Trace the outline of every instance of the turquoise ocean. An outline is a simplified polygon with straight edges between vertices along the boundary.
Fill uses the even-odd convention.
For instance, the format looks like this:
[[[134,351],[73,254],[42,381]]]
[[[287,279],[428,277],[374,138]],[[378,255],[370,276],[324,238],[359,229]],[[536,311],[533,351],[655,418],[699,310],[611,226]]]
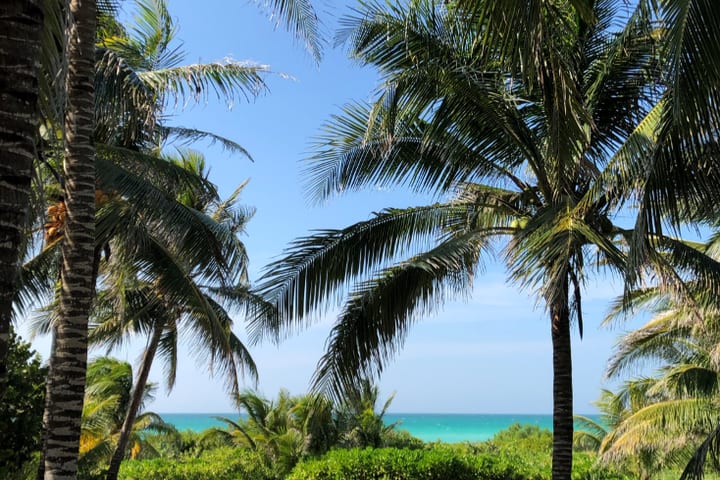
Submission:
[[[552,416],[547,414],[463,414],[389,413],[384,416],[385,423],[389,424],[399,421],[398,429],[404,429],[414,436],[426,441],[434,441],[438,440],[451,443],[488,440],[497,432],[506,428],[515,423],[535,425],[541,428],[552,429]],[[185,414],[181,413],[167,413],[161,415],[165,421],[174,425],[177,429],[199,431],[213,427],[224,427],[224,423],[214,417],[218,416],[236,420],[240,417],[235,413],[204,414],[200,413]]]

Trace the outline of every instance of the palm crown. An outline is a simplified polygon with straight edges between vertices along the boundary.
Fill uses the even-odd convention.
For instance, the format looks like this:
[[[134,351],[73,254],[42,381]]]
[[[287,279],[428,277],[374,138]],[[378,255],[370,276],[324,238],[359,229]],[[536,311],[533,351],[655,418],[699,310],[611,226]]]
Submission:
[[[340,230],[325,230],[293,242],[285,257],[270,265],[260,289],[277,307],[277,313],[259,312],[252,326],[258,339],[268,334],[276,338],[304,324],[313,312],[333,304],[350,288],[316,373],[315,385],[341,395],[363,376],[376,375],[402,344],[410,324],[449,297],[468,292],[484,256],[500,244],[512,281],[535,291],[550,314],[553,343],[555,416],[554,479],[569,475],[572,423],[570,320],[575,318],[582,334],[581,292],[589,266],[600,265],[636,281],[636,269],[653,268],[664,280],[676,280],[663,250],[688,268],[696,267],[687,248],[662,234],[662,222],[647,221],[690,205],[670,201],[666,191],[685,188],[680,181],[657,194],[661,168],[676,168],[686,160],[665,147],[664,127],[681,136],[683,130],[669,119],[673,93],[662,65],[665,33],[650,2],[640,2],[628,13],[616,2],[416,2],[389,6],[367,2],[361,16],[347,18],[340,35],[356,58],[377,68],[383,80],[376,100],[371,105],[351,104],[327,124],[307,167],[310,190],[319,200],[355,188],[400,185],[435,195],[442,200],[429,206],[386,210],[365,221]],[[630,198],[639,206],[635,229],[612,223],[617,213],[630,211]]]

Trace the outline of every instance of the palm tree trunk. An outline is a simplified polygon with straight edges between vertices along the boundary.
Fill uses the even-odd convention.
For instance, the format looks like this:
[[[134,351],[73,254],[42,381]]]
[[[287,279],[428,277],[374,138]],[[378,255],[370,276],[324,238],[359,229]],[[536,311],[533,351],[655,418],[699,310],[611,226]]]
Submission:
[[[552,466],[552,480],[570,480],[572,468],[573,424],[573,399],[570,319],[568,303],[568,285],[566,281],[562,289],[553,300],[550,305],[553,357],[553,443]]]
[[[121,462],[124,458],[132,430],[145,390],[149,374],[161,337],[165,324],[159,321],[155,325],[153,332],[143,356],[140,370],[133,391],[132,397],[119,436],[118,442],[112,457],[107,474],[106,480],[117,480],[118,475]]]
[[[43,19],[42,0],[4,0],[0,6],[0,403],[4,397],[7,383],[7,362],[9,334],[21,246],[25,235],[24,228],[30,190],[38,120],[38,77]]]
[[[87,362],[88,317],[94,293],[93,283],[95,208],[95,150],[93,142],[94,122],[94,82],[96,7],[94,0],[70,0],[69,5],[70,15],[67,58],[69,67],[66,84],[65,152],[64,164],[65,184],[64,190],[67,212],[62,251],[61,286],[59,297],[59,316],[56,328],[55,348],[51,354],[50,388],[48,389],[46,435],[44,454],[45,480],[76,479],[77,463]]]

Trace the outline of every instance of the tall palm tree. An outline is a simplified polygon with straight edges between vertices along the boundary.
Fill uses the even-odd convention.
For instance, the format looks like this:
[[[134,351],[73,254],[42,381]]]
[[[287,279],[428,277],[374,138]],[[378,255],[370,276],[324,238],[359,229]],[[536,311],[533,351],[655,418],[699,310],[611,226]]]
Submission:
[[[7,360],[12,314],[12,303],[15,293],[18,268],[22,250],[21,246],[26,236],[25,227],[35,151],[37,126],[39,121],[38,84],[43,18],[42,0],[13,0],[0,4],[0,55],[2,59],[0,63],[0,126],[0,202],[0,402],[4,396],[7,382]]]
[[[65,188],[59,206],[62,211],[62,237],[63,260],[60,272],[61,286],[58,307],[60,312],[56,326],[48,386],[44,458],[38,475],[48,478],[71,478],[75,476],[87,352],[87,316],[92,300],[101,250],[97,248],[94,234],[96,185],[95,176],[94,139],[100,141],[123,139],[122,146],[136,150],[156,138],[157,114],[169,95],[197,97],[213,89],[220,95],[229,97],[248,86],[258,86],[258,69],[236,64],[186,67],[183,71],[171,68],[143,74],[134,72],[116,53],[125,53],[132,50],[126,48],[101,57],[99,87],[114,86],[105,74],[108,60],[115,61],[116,85],[130,88],[99,89],[103,102],[95,102],[96,66],[95,58],[96,14],[94,2],[70,2],[67,58],[69,67],[66,94],[66,124],[63,137],[66,146],[64,177]],[[161,26],[155,53],[167,48],[172,36],[171,21]],[[163,2],[145,3],[147,16],[169,20]],[[151,67],[166,66],[158,62],[178,59],[171,51],[169,56],[154,58]],[[118,170],[111,167],[100,172],[115,178]],[[109,106],[115,108],[116,116],[104,115]],[[122,99],[111,98],[116,93],[126,96]],[[124,133],[139,131],[140,135],[128,136]],[[138,118],[140,129],[131,120]],[[113,128],[102,128],[114,123]]]
[[[66,81],[66,102],[64,136],[65,151],[63,165],[65,182],[63,192],[67,215],[64,231],[58,307],[59,313],[50,360],[44,423],[46,431],[44,442],[42,469],[47,480],[75,479],[76,475],[87,359],[87,330],[88,318],[94,294],[93,271],[95,252],[95,187],[94,98],[96,11],[95,1],[70,0],[69,9],[67,61],[69,66]]]
[[[378,69],[383,81],[372,105],[352,104],[330,120],[307,166],[310,190],[319,200],[356,188],[401,185],[442,198],[442,202],[414,208],[390,209],[342,230],[327,230],[295,241],[282,259],[270,265],[259,289],[278,311],[258,311],[251,325],[256,339],[280,337],[306,324],[314,312],[335,303],[350,285],[350,292],[332,331],[314,379],[315,386],[342,396],[360,377],[377,375],[401,345],[411,324],[447,298],[468,293],[483,258],[500,239],[511,281],[534,290],[549,315],[553,354],[553,480],[570,478],[573,442],[571,324],[574,319],[582,336],[582,289],[591,261],[625,276],[628,262],[642,272],[651,267],[666,281],[679,283],[661,250],[680,258],[687,250],[662,233],[661,224],[644,222],[649,212],[660,217],[673,203],[656,192],[662,172],[658,158],[672,90],[662,66],[668,51],[661,48],[668,32],[675,35],[684,25],[659,26],[654,2],[641,1],[630,11],[613,1],[475,1],[439,2],[420,0],[398,5],[365,2],[358,16],[347,18],[340,33],[355,58]],[[633,198],[639,198],[638,228],[628,229],[613,223],[614,215],[631,210]],[[666,148],[664,160],[682,163]],[[682,267],[691,268],[696,257],[687,256]],[[709,23],[693,27],[708,34]],[[709,278],[717,282],[717,265]],[[646,167],[657,170],[644,177]]]

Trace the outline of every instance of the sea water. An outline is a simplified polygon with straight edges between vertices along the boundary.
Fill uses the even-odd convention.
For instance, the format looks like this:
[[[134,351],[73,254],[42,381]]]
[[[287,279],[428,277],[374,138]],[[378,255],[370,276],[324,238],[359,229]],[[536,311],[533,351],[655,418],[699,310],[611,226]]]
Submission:
[[[498,432],[516,423],[535,426],[552,430],[552,415],[546,414],[485,414],[387,413],[383,418],[386,424],[400,423],[396,428],[406,430],[412,435],[424,441],[441,441],[451,443],[488,440]],[[237,413],[204,414],[200,413],[167,413],[161,415],[165,421],[174,425],[179,430],[187,430],[200,431],[214,427],[222,428],[227,425],[216,417],[224,417],[235,421],[241,418]]]

